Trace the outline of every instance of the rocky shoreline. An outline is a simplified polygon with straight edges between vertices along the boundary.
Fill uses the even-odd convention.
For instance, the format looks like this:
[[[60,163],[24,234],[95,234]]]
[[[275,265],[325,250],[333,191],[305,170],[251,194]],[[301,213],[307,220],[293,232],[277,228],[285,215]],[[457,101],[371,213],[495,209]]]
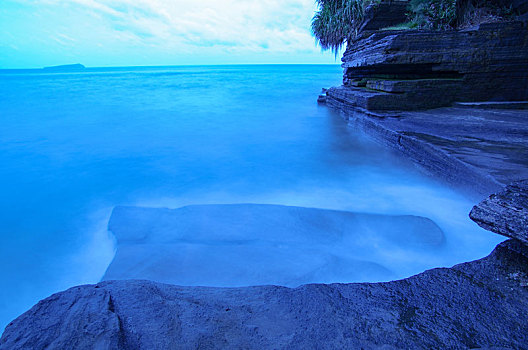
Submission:
[[[375,14],[367,18],[366,30],[348,45],[343,57],[343,85],[325,90],[318,100],[341,110],[348,124],[363,131],[389,147],[398,150],[438,178],[476,198],[482,198],[517,180],[528,178],[528,127],[526,121],[528,113],[528,23],[524,21],[482,24],[476,28],[444,31],[416,30],[380,30],[381,27],[393,24],[397,19],[381,16],[378,20]],[[391,8],[391,3],[381,2]]]
[[[243,348],[252,349],[361,349],[381,348],[388,349],[463,349],[476,348],[499,349],[524,349],[528,343],[528,247],[519,240],[512,239],[498,245],[488,257],[449,268],[434,269],[406,279],[384,283],[314,284],[293,288],[270,286],[231,288],[184,287],[140,280],[109,281],[93,285],[75,287],[45,299],[8,325],[0,341],[0,349],[166,349],[170,348],[197,349]]]
[[[143,280],[104,281],[95,285],[77,286],[43,300],[8,325],[0,340],[0,349],[163,349],[171,348],[324,349],[409,349],[416,348],[439,349],[528,349],[528,181],[517,181],[528,178],[528,112],[525,108],[528,97],[528,30],[525,22],[484,25],[476,29],[443,33],[428,31],[376,31],[387,24],[398,22],[390,15],[390,2],[383,2],[381,19],[370,13],[363,28],[366,32],[344,53],[344,85],[324,92],[321,100],[342,111],[348,123],[409,157],[430,172],[479,199],[498,191],[472,209],[470,217],[484,228],[513,239],[500,243],[488,257],[449,268],[432,269],[406,279],[383,283],[309,284],[294,288],[271,286],[232,288],[183,287]],[[134,242],[145,243],[145,237],[132,237]],[[491,106],[479,100],[494,101]]]

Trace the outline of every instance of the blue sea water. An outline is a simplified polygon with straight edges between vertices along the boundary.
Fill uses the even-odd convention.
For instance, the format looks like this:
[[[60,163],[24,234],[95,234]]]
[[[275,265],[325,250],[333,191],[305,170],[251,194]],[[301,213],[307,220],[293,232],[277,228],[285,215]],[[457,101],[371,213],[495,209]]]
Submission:
[[[0,328],[43,298],[71,286],[99,281],[114,254],[114,243],[106,228],[112,208],[117,205],[134,205],[175,208],[189,204],[228,203],[262,203],[292,205],[373,213],[422,215],[435,221],[445,233],[447,241],[443,250],[399,259],[398,276],[407,276],[435,266],[448,266],[487,255],[500,238],[478,228],[467,216],[473,202],[421,173],[408,161],[371,141],[358,131],[348,128],[338,113],[315,103],[321,88],[340,84],[341,68],[336,65],[246,66],[92,68],[81,72],[51,73],[40,71],[0,71],[0,280]]]

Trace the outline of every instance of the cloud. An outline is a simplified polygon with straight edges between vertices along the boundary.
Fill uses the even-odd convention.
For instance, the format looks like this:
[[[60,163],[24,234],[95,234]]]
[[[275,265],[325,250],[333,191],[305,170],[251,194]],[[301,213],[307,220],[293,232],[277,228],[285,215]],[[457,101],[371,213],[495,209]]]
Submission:
[[[294,55],[299,52],[313,54],[315,58],[321,55],[310,34],[310,22],[315,10],[315,0],[133,0],[7,0],[39,14],[41,18],[39,25],[43,33],[49,33],[47,37],[34,33],[42,40],[50,39],[67,50],[82,50],[91,47],[103,47],[108,49],[108,53],[138,50],[151,50],[140,54],[145,55],[152,54],[174,56],[176,52],[181,55],[204,55],[208,53],[213,56],[242,55]]]

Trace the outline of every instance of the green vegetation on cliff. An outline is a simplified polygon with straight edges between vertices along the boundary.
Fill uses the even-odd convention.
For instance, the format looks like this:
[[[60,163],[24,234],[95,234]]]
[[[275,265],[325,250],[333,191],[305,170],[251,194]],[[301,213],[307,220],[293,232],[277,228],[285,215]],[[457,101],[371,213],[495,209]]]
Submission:
[[[409,12],[408,16],[410,21],[417,27],[431,29],[454,29],[463,27],[467,27],[487,22],[496,22],[506,20],[512,17],[514,11],[512,5],[508,1],[498,0],[410,0]]]
[[[363,20],[364,11],[366,6],[372,3],[379,3],[379,0],[315,0],[319,7],[319,11],[317,11],[312,20],[312,32],[323,50],[331,49],[336,54],[343,44],[355,36]]]
[[[402,15],[402,23],[398,28],[451,29],[467,27],[486,22],[495,22],[509,19],[515,14],[511,2],[504,0],[408,0],[408,16]],[[319,7],[312,20],[312,32],[323,50],[331,50],[336,54],[343,45],[356,37],[364,20],[365,11],[368,7],[376,9],[381,2],[390,4],[394,1],[380,0],[315,0]]]

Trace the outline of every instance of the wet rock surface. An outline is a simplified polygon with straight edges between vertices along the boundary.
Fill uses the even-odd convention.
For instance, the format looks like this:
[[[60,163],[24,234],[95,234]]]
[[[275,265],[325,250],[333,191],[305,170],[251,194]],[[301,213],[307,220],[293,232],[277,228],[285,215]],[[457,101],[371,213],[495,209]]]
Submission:
[[[505,190],[497,194],[492,195],[474,207],[470,214],[471,219],[478,223],[481,227],[508,237],[517,239],[528,245],[528,180],[523,180],[507,186]]]
[[[380,142],[408,156],[429,172],[450,184],[474,195],[475,200],[479,200],[515,181],[528,177],[528,126],[526,122],[528,115],[528,110],[480,108],[461,107],[450,107],[421,111],[398,112],[397,117],[384,117],[376,118],[355,109],[342,108],[343,115],[351,126],[362,130]]]
[[[434,349],[501,348],[525,349],[528,343],[528,248],[517,240],[502,242],[487,258],[446,269],[434,269],[407,279],[386,283],[307,285],[292,289],[284,287],[268,286],[240,288],[216,288],[182,287],[145,281],[111,281],[73,288],[49,297],[8,325],[0,341],[0,349],[163,349],[172,348],[193,349],[200,348],[299,349],[316,348],[321,349],[370,348],[399,349],[422,348]]]

